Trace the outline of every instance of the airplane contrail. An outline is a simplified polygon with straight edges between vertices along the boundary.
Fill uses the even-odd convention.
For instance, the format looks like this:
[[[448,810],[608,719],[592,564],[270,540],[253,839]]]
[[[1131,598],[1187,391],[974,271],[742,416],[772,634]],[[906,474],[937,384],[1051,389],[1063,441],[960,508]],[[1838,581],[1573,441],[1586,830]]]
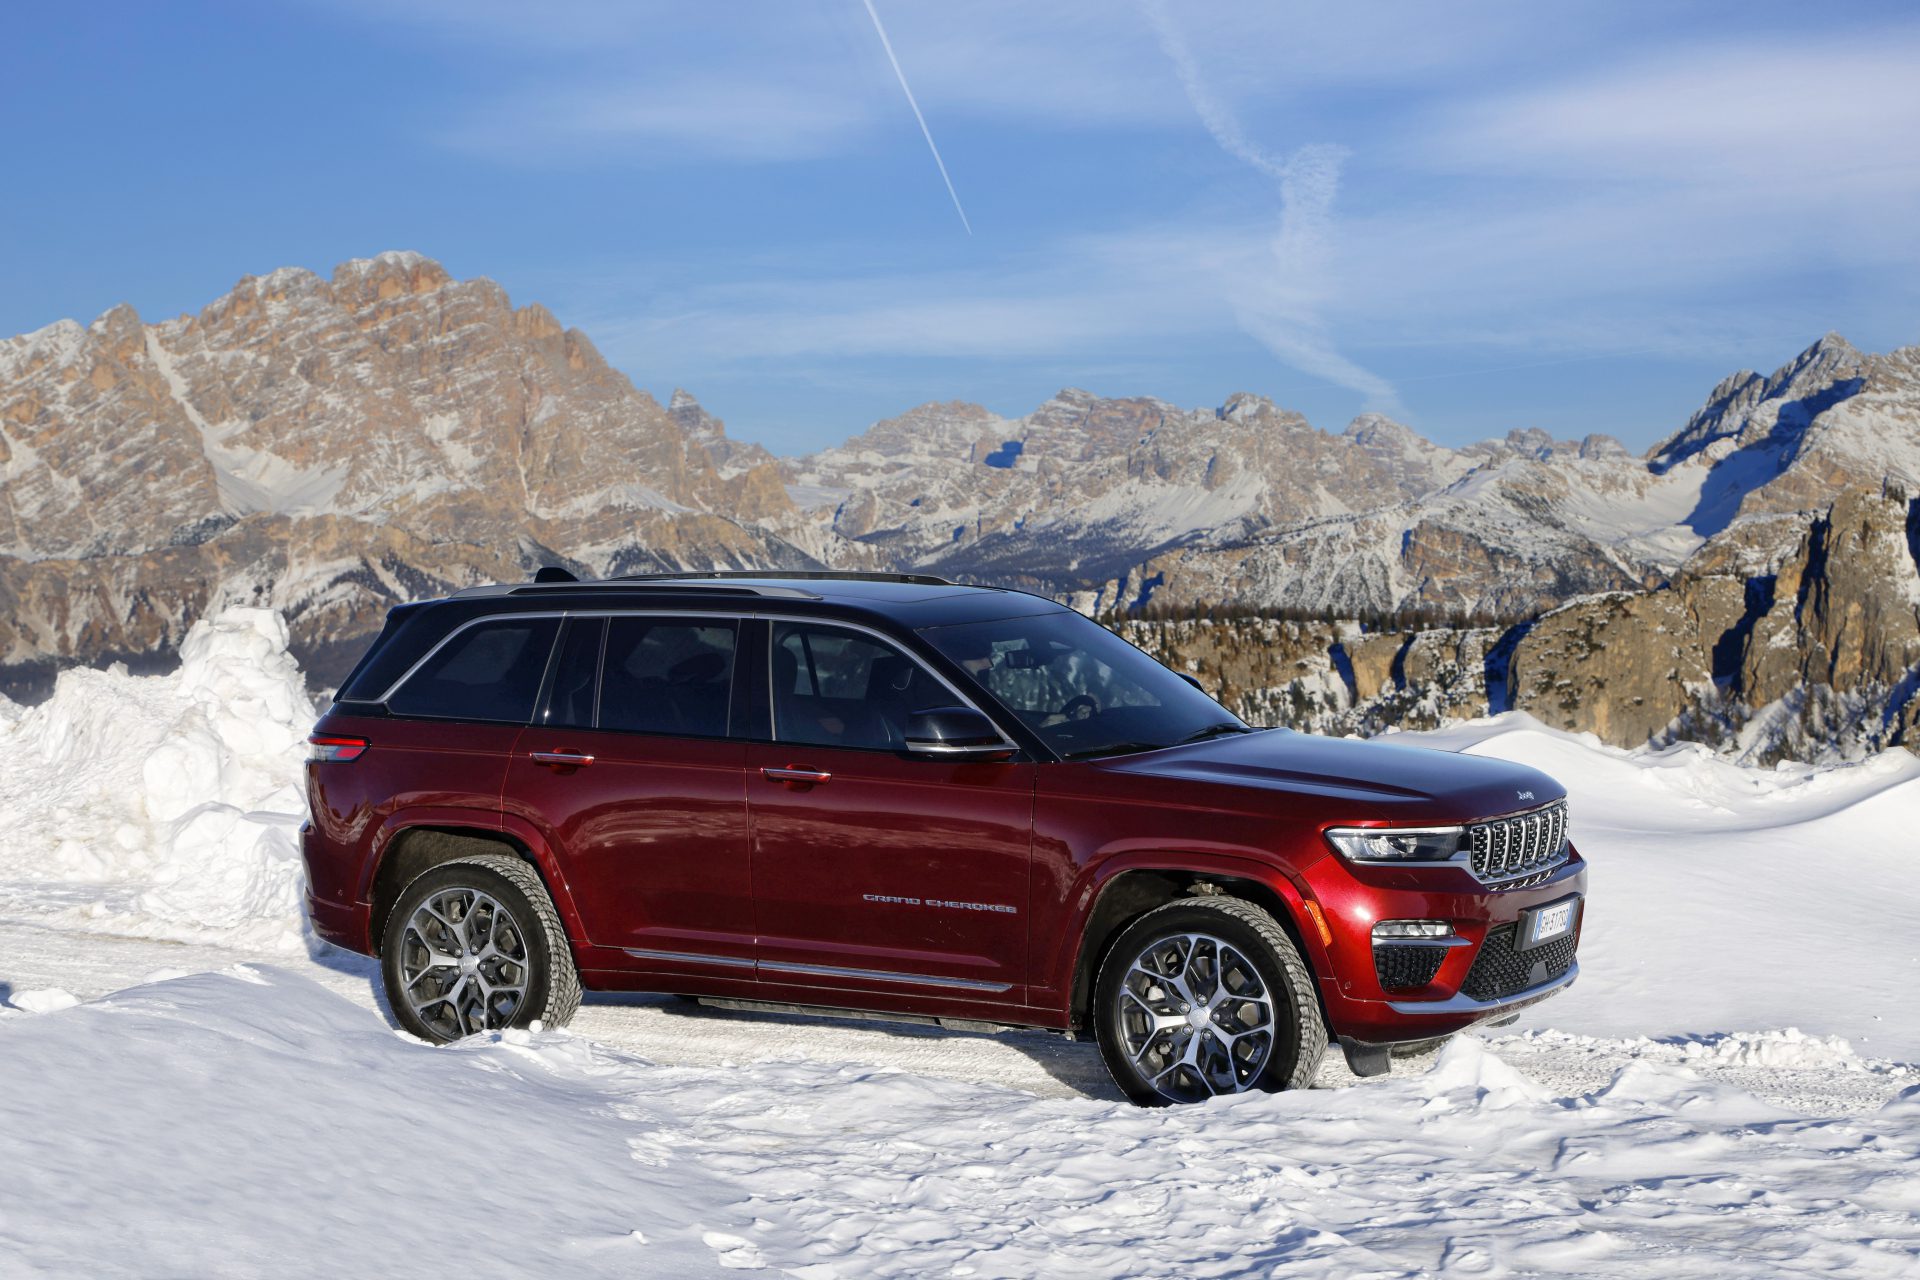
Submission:
[[[1270,154],[1248,136],[1235,113],[1216,94],[1162,0],[1138,0],[1201,123],[1224,151],[1274,180],[1279,188],[1280,221],[1270,245],[1277,276],[1238,282],[1232,306],[1242,327],[1287,363],[1304,372],[1365,394],[1369,406],[1399,413],[1398,398],[1392,384],[1339,353],[1320,318],[1320,305],[1330,292],[1332,206],[1346,149],[1322,144],[1303,145],[1282,158]]]
[[[872,0],[863,1],[902,89],[924,136],[965,230],[971,237],[971,226],[946,167],[903,71]]]

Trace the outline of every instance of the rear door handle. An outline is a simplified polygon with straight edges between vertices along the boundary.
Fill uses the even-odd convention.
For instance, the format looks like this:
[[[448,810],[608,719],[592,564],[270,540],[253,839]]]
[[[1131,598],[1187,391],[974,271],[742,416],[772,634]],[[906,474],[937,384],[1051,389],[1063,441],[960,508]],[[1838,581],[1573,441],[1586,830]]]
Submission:
[[[594,755],[568,751],[533,751],[529,754],[533,761],[542,765],[555,768],[578,768],[592,765],[595,759]]]
[[[815,785],[828,783],[832,776],[830,772],[797,766],[763,767],[761,771],[766,779],[786,783],[790,785]]]

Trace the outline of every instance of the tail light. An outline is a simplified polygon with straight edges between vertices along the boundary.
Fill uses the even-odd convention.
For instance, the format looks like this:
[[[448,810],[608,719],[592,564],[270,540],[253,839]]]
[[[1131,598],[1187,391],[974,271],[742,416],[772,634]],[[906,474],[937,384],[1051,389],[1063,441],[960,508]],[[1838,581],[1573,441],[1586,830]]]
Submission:
[[[348,762],[356,759],[368,749],[369,743],[365,738],[315,734],[308,739],[307,761],[311,763],[334,762]]]

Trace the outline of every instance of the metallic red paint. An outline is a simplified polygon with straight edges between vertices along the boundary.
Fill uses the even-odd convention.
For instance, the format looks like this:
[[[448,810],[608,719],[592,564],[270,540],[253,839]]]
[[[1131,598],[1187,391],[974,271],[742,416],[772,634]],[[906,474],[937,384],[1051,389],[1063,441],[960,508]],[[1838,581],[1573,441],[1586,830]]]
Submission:
[[[1087,991],[1106,944],[1132,916],[1186,890],[1215,888],[1261,902],[1295,935],[1332,1030],[1361,1061],[1384,1065],[1381,1043],[1428,1039],[1509,1011],[1532,996],[1489,1006],[1456,998],[1481,940],[1529,908],[1585,890],[1585,865],[1576,853],[1541,886],[1494,892],[1460,866],[1358,865],[1331,849],[1330,827],[1467,825],[1563,800],[1552,778],[1500,760],[1284,732],[1238,733],[1229,721],[1223,735],[1186,745],[1074,760],[1075,741],[1049,742],[969,674],[968,624],[1067,612],[1034,596],[927,581],[830,579],[613,583],[477,588],[443,601],[398,607],[315,734],[368,742],[360,755],[319,749],[307,772],[311,818],[303,834],[313,925],[322,936],[363,953],[378,948],[379,914],[402,878],[449,848],[423,831],[505,840],[534,862],[553,897],[587,987],[680,992],[1061,1028],[1085,1025]],[[590,619],[629,610],[738,619],[726,739],[411,719],[385,702],[451,629],[516,612]],[[907,652],[957,698],[972,700],[1008,740],[999,758],[972,761],[772,742],[770,625],[795,618],[852,627]],[[1371,928],[1380,919],[1446,920],[1460,940],[1425,988],[1387,993],[1376,978]],[[1162,742],[1221,710],[1181,685],[1155,706],[1180,709]]]
[[[425,722],[329,713],[316,732],[367,738],[361,758],[308,765],[311,823],[304,836],[315,929],[343,946],[369,953],[376,871],[399,832],[419,827],[504,835],[535,859],[559,903],[587,984],[595,988],[679,991],[1067,1028],[1083,1020],[1075,1002],[1097,957],[1086,934],[1103,895],[1129,873],[1162,873],[1247,886],[1284,916],[1314,971],[1333,1032],[1368,1043],[1425,1039],[1473,1025],[1492,1010],[1417,1011],[1455,995],[1477,948],[1457,947],[1427,989],[1387,996],[1374,975],[1370,929],[1378,919],[1445,919],[1471,944],[1528,908],[1586,888],[1578,853],[1545,885],[1491,892],[1461,867],[1358,866],[1333,853],[1322,833],[1332,825],[1463,824],[1555,801],[1564,792],[1546,776],[1499,761],[1272,731],[1090,762],[951,763],[874,752],[733,741]],[[538,764],[534,752],[594,757],[592,765]],[[1303,906],[1316,903],[1334,939],[1326,945]],[[829,777],[820,782],[766,776],[788,768]]]

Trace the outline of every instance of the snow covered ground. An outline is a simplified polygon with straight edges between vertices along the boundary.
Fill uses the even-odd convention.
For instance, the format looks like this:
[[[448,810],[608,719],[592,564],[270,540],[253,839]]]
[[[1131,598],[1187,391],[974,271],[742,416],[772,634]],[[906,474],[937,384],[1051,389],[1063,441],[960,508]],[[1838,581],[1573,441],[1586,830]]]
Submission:
[[[1505,1035],[1464,1039],[1366,1083],[1329,1064],[1316,1091],[1147,1113],[1118,1101],[1091,1046],[1034,1033],[978,1037],[910,1027],[711,1011],[655,997],[592,997],[572,1028],[429,1049],[396,1033],[380,1011],[368,962],[305,943],[297,916],[298,745],[311,714],[274,615],[238,610],[195,629],[174,676],[68,672],[49,703],[0,709],[0,1274],[299,1276],[390,1269],[401,1259],[483,1275],[703,1275],[754,1267],[806,1276],[1462,1275],[1729,1276],[1920,1274],[1920,1069],[1920,930],[1920,760],[1892,753],[1849,768],[1749,770],[1694,748],[1627,754],[1508,715],[1409,739],[1536,764],[1566,781],[1593,878],[1581,982]]]

